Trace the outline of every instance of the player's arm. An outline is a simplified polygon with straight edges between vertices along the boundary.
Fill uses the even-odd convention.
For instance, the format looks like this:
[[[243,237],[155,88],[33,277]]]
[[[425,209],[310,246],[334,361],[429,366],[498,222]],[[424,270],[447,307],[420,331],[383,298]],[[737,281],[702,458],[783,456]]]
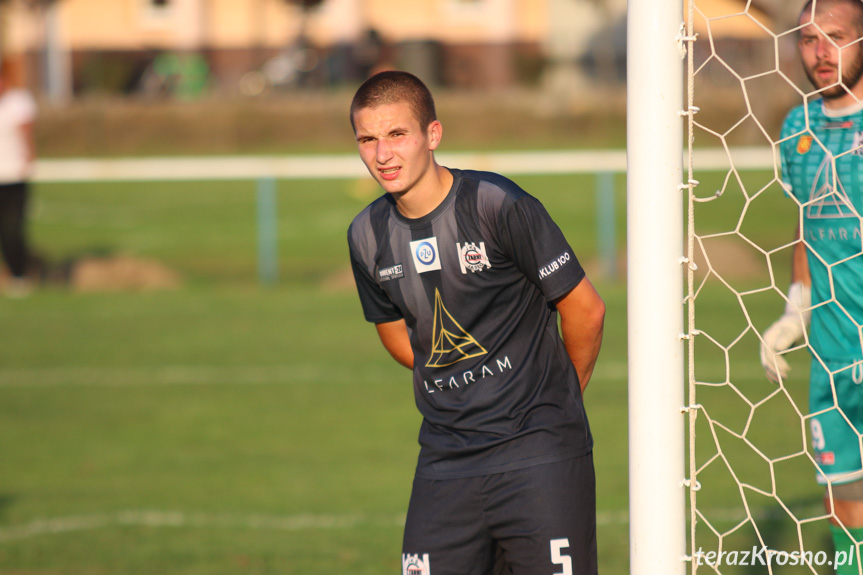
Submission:
[[[800,240],[794,247],[792,259],[792,283],[800,283],[806,286],[811,286],[811,277],[809,269],[808,260],[805,244]],[[799,231],[798,238],[799,240]]]
[[[561,332],[565,346],[578,376],[581,389],[583,394],[593,372],[602,342],[606,305],[586,276],[578,285],[565,295],[554,301],[561,319]]]
[[[810,319],[811,295],[811,278],[805,244],[798,240],[794,247],[792,258],[792,281],[787,294],[788,299],[783,315],[766,329],[762,335],[762,342],[760,352],[760,359],[768,379],[777,383],[790,372],[790,366],[780,353],[792,347],[802,340]],[[796,238],[799,240],[799,230]]]
[[[414,357],[405,321],[403,319],[398,321],[376,324],[378,334],[383,345],[396,361],[409,369],[413,369]]]

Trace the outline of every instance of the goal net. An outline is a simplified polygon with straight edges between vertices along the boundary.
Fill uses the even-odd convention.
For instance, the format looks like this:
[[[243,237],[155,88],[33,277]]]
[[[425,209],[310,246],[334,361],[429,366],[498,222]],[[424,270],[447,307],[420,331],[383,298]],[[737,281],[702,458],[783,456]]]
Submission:
[[[688,502],[688,557],[691,573],[832,573],[837,561],[846,561],[857,549],[834,550],[823,499],[826,490],[815,481],[827,478],[812,448],[812,416],[809,405],[809,364],[816,360],[806,338],[782,356],[791,368],[778,384],[767,380],[758,356],[765,331],[784,311],[791,277],[792,253],[800,241],[809,246],[808,238],[798,239],[805,211],[815,204],[797,202],[784,192],[780,168],[781,122],[790,109],[820,97],[804,77],[797,50],[797,18],[804,2],[773,3],[773,11],[760,11],[752,1],[724,2],[692,0],[685,5],[681,45],[686,52],[685,119],[686,270],[685,318],[688,442],[687,496]],[[799,134],[793,138],[801,147],[822,145]],[[699,161],[708,148],[719,161]],[[826,174],[824,179],[836,190],[837,177]]]

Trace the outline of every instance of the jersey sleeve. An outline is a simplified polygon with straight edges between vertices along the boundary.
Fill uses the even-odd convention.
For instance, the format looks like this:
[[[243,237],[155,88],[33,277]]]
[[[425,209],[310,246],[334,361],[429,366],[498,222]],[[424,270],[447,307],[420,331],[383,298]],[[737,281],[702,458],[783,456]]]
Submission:
[[[368,246],[362,247],[355,242],[353,225],[348,234],[348,240],[351,266],[357,290],[365,318],[369,323],[386,323],[402,319],[403,315],[380,286],[374,279],[372,274],[374,267],[370,256]]]
[[[780,134],[780,179],[784,193],[789,197],[794,197],[792,170],[793,158],[797,155],[798,149],[808,151],[809,147],[818,145],[811,133],[806,131],[806,115],[802,106],[790,111],[783,122]]]
[[[523,274],[540,289],[548,302],[564,295],[579,284],[585,276],[585,272],[562,232],[541,203],[534,197],[526,195],[520,198],[507,210],[503,211],[501,224],[502,232],[502,244]]]

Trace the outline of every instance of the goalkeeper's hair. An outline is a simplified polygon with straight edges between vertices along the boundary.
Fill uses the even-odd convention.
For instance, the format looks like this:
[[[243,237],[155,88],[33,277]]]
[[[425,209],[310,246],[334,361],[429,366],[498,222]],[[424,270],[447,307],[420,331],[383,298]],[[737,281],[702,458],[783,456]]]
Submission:
[[[429,88],[417,77],[407,72],[390,70],[376,74],[365,81],[356,92],[352,101],[350,111],[350,117],[352,128],[356,131],[354,119],[356,112],[362,109],[405,102],[409,105],[420,125],[424,130],[437,119],[434,100]]]
[[[850,6],[855,12],[855,16],[852,23],[860,34],[863,35],[863,0],[808,0],[801,11],[801,18],[808,14],[812,20],[814,20],[815,12],[833,6],[843,4]]]

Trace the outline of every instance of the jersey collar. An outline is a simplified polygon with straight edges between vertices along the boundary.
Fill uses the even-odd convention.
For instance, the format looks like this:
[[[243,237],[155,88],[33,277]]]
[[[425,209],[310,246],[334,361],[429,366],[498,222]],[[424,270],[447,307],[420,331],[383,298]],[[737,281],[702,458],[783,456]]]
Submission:
[[[845,107],[838,109],[833,109],[827,108],[822,100],[821,102],[822,110],[825,116],[833,118],[845,117],[860,112],[863,108],[863,102],[857,102]]]

